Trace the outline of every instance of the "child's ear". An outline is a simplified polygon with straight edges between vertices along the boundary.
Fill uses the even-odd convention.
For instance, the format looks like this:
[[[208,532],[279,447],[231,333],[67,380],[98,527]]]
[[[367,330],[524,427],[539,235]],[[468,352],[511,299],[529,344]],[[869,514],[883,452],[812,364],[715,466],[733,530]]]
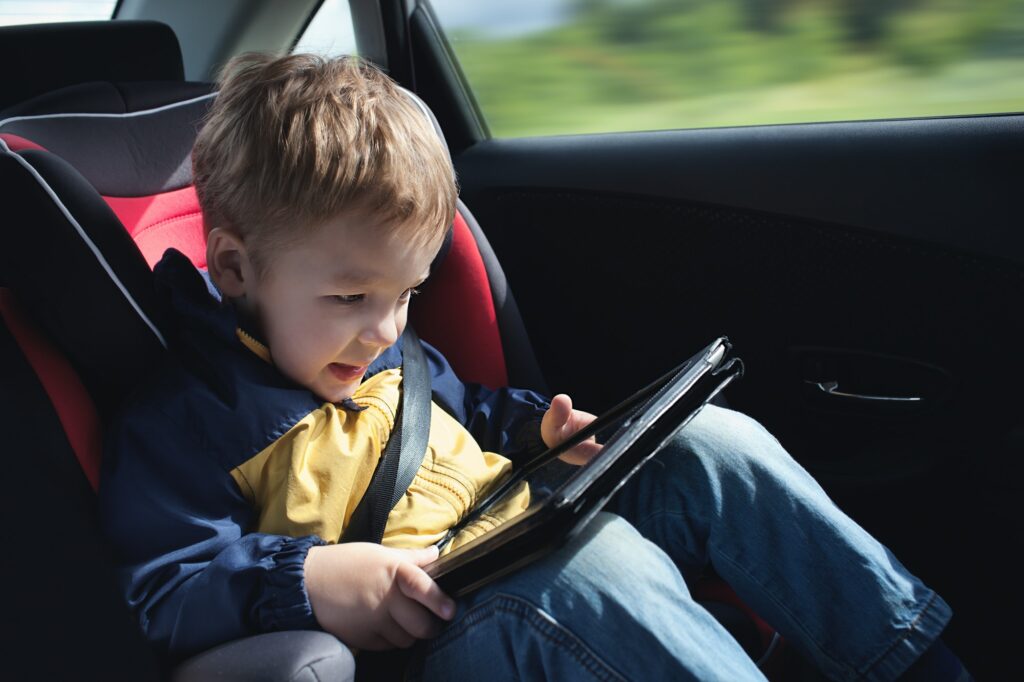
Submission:
[[[237,234],[227,228],[213,228],[207,236],[207,267],[212,280],[219,290],[228,298],[240,298],[244,296],[252,273],[244,243]]]

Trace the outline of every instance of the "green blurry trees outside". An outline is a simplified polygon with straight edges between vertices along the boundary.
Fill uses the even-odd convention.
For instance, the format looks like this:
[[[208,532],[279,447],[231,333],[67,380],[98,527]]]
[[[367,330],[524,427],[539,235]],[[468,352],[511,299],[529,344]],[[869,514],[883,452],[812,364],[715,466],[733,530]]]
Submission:
[[[561,20],[526,34],[507,36],[499,30],[456,28],[447,33],[494,136],[511,136],[885,118],[1024,111],[1024,0],[566,0]],[[435,0],[435,5],[450,4],[456,0]]]

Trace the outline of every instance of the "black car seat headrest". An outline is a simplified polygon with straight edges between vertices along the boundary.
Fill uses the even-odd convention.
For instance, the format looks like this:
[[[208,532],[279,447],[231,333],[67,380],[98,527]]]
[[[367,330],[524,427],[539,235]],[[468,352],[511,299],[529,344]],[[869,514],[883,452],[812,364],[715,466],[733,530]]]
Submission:
[[[158,21],[113,21],[75,22],[4,27],[0,29],[0,63],[4,64],[3,86],[0,90],[0,110],[37,96],[66,86],[94,81],[120,82],[147,81],[179,82],[184,80],[184,70],[180,46],[171,28]]]

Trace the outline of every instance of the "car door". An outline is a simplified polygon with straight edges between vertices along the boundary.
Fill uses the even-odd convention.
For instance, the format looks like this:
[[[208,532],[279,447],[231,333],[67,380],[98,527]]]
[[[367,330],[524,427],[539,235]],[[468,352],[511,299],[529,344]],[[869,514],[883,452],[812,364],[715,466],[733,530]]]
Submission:
[[[465,200],[481,223],[508,276],[550,387],[571,394],[578,405],[597,413],[723,333],[730,337],[748,372],[726,395],[730,405],[759,419],[817,479],[837,502],[951,603],[956,615],[946,637],[981,678],[1009,668],[1010,634],[1022,601],[1012,588],[1022,524],[1015,498],[1020,495],[1024,429],[1018,386],[1024,378],[1024,330],[1020,306],[1024,292],[1024,230],[1020,229],[1024,116],[1012,113],[688,129],[685,116],[669,129],[644,132],[504,136],[491,134],[473,87],[434,10],[423,2],[380,2],[389,70],[428,101],[446,131]],[[1020,100],[1006,99],[1007,110],[1021,109]],[[547,50],[543,35],[530,45]],[[553,101],[550,116],[565,118]],[[628,36],[629,23],[612,25]],[[534,80],[552,76],[536,68]]]

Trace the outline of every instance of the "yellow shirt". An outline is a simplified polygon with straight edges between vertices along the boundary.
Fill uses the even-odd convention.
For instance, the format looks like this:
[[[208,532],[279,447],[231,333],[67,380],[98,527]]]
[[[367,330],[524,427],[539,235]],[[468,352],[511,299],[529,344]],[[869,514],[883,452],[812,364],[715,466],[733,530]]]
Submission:
[[[400,393],[401,369],[383,371],[360,384],[352,399],[366,410],[347,411],[327,402],[292,427],[282,437],[230,473],[258,515],[254,532],[300,536],[314,533],[330,543],[338,542],[365,492],[392,431]],[[498,454],[482,451],[468,430],[432,401],[430,431],[424,460],[408,489],[389,514],[382,544],[402,548],[425,547],[436,542],[512,470],[510,461]],[[524,484],[505,503],[466,528],[445,548],[448,552],[521,512],[529,505],[529,488]]]

